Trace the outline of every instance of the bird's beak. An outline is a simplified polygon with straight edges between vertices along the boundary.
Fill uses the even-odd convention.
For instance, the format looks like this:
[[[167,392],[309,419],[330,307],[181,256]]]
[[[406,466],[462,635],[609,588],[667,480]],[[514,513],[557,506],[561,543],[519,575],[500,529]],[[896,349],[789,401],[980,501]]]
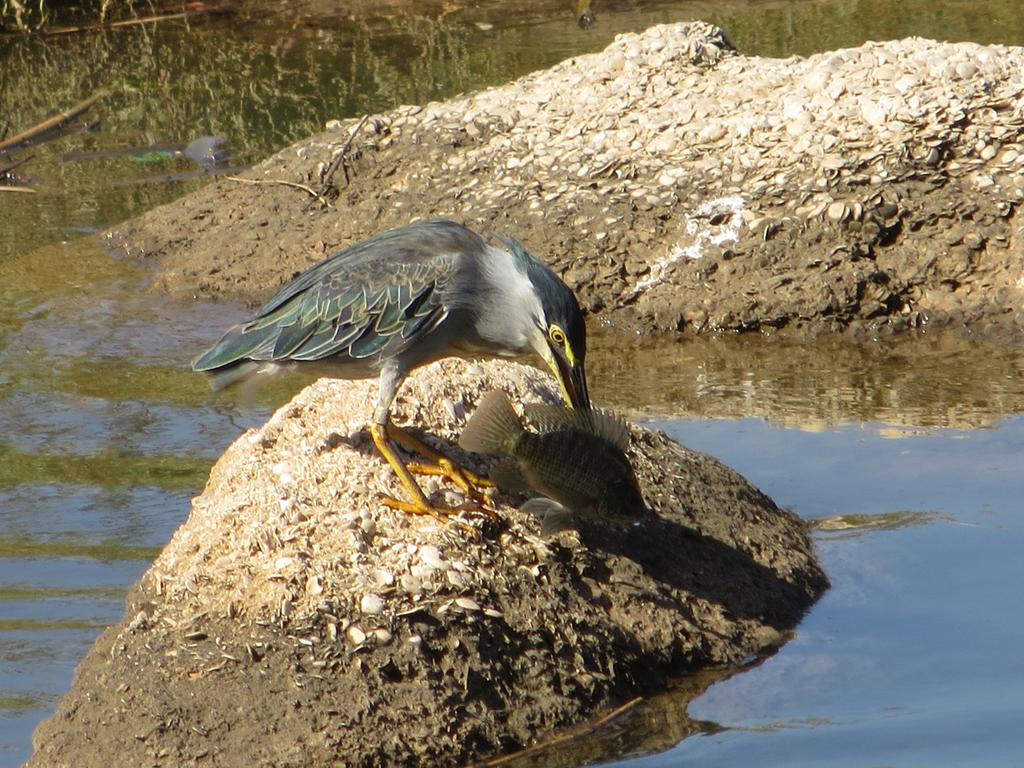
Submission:
[[[564,350],[552,345],[553,370],[560,383],[564,400],[573,408],[581,410],[589,410],[591,406],[583,361],[579,359],[569,359]]]

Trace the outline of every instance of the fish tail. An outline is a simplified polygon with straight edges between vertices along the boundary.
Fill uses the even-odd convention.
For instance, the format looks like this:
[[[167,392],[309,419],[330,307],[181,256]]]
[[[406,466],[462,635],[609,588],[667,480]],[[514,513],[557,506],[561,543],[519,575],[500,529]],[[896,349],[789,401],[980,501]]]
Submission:
[[[495,390],[488,393],[480,403],[458,440],[460,447],[471,452],[508,455],[524,430],[522,423],[507,395],[502,390]]]

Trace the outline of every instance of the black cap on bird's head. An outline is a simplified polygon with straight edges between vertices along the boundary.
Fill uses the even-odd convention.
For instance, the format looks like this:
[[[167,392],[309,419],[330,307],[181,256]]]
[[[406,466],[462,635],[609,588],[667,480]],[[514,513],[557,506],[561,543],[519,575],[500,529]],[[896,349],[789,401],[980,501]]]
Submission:
[[[572,408],[587,409],[591,408],[585,373],[586,341],[586,327],[576,296],[547,265],[526,253],[520,244],[512,239],[505,241],[515,255],[525,263],[526,272],[542,308],[543,317],[538,323],[538,330],[544,337],[545,343],[539,350],[560,383],[564,399]]]

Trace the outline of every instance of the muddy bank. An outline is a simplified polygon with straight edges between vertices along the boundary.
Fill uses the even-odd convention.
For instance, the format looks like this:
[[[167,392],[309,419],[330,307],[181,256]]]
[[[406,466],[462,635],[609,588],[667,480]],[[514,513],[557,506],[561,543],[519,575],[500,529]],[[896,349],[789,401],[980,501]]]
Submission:
[[[317,260],[361,238],[418,217],[445,216],[517,237],[561,272],[588,311],[621,328],[676,331],[790,329],[879,333],[922,326],[961,325],[981,334],[1021,330],[1021,226],[1016,212],[1023,196],[1024,49],[907,39],[782,61],[736,54],[718,29],[698,23],[656,27],[642,34],[621,36],[608,48],[460,100],[399,109],[360,121],[346,120],[269,158],[239,181],[225,180],[126,224],[110,236],[130,254],[154,258],[160,266],[156,286],[177,294],[260,302],[275,287]],[[327,194],[328,206],[294,184]],[[339,157],[342,162],[327,180],[323,175]]]
[[[375,454],[367,430],[376,383],[319,381],[278,411],[264,427],[241,436],[219,461],[189,517],[130,596],[125,620],[107,631],[79,668],[73,688],[36,735],[37,752],[30,765],[184,765],[205,760],[217,765],[457,765],[527,745],[534,739],[664,689],[671,674],[730,663],[778,645],[826,585],[804,524],[711,457],[689,451],[662,435],[633,427],[630,452],[650,511],[633,526],[611,528],[592,525],[542,541],[536,520],[516,509],[521,497],[497,495],[498,521],[466,514],[460,527],[412,517],[380,505],[377,493],[400,494],[392,474]],[[399,394],[395,419],[452,442],[483,392],[501,385],[518,401],[556,398],[549,375],[513,363],[472,364],[451,360],[417,371]],[[446,487],[432,487],[438,500],[457,501]]]

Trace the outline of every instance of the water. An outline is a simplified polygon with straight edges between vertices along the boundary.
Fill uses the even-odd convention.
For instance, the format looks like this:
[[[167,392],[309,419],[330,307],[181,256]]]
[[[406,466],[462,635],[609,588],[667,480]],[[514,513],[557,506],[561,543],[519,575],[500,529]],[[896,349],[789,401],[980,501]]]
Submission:
[[[189,499],[201,488],[213,460],[257,415],[239,414],[207,396],[205,385],[183,371],[192,349],[206,338],[204,323],[226,323],[228,313],[211,305],[201,316],[141,290],[144,272],[106,257],[93,240],[80,240],[0,263],[5,312],[0,354],[0,560],[0,765],[17,765],[29,756],[31,731],[51,710],[70,683],[74,669],[104,626],[122,618],[125,589],[139,578],[188,512]]]
[[[978,4],[964,0],[596,3],[598,26],[585,34],[575,27],[568,2],[490,0],[472,6],[425,8],[421,15],[357,5],[351,16],[266,17],[207,19],[62,39],[0,39],[0,116],[16,131],[105,88],[112,91],[87,118],[103,120],[103,131],[69,136],[30,151],[37,156],[24,167],[40,195],[0,194],[0,755],[0,765],[15,765],[29,756],[32,728],[49,714],[100,629],[122,617],[124,594],[184,518],[215,457],[243,430],[259,423],[303,383],[296,377],[264,392],[255,407],[242,410],[231,393],[213,396],[186,363],[242,312],[238,307],[178,303],[146,291],[145,269],[105,257],[89,234],[196,188],[205,181],[188,161],[121,156],[61,163],[62,153],[185,143],[200,135],[225,135],[241,163],[249,163],[334,119],[474,90],[603,46],[617,33],[693,17],[722,24],[741,50],[766,55],[800,54],[908,34],[1024,44],[1024,19],[1015,0]],[[817,545],[835,586],[806,618],[794,640],[766,662],[716,683],[689,707],[687,727],[676,732],[659,719],[649,742],[604,753],[605,757],[663,750],[688,732],[698,733],[672,748],[621,765],[1008,765],[1024,700],[1019,601],[1020,519],[1024,353],[928,335],[904,342],[850,347],[833,341],[804,346],[764,337],[628,344],[595,334],[590,372],[596,400],[663,427],[687,445],[715,454],[806,518],[835,517],[857,527],[819,532]]]
[[[632,768],[685,765],[716,766],[1002,766],[1019,765],[1022,742],[1018,724],[1024,720],[1024,664],[1018,651],[1024,642],[1024,620],[1016,590],[1023,577],[1024,520],[1019,513],[1024,481],[1019,471],[1024,454],[1024,418],[1016,415],[990,430],[936,429],[894,440],[885,425],[871,424],[838,427],[815,433],[772,427],[760,421],[672,422],[663,426],[688,444],[723,458],[779,501],[810,517],[849,515],[889,518],[890,526],[821,532],[816,543],[834,586],[801,624],[797,637],[766,664],[711,688],[689,706],[688,715],[705,722],[705,732],[662,754],[624,763]]]

